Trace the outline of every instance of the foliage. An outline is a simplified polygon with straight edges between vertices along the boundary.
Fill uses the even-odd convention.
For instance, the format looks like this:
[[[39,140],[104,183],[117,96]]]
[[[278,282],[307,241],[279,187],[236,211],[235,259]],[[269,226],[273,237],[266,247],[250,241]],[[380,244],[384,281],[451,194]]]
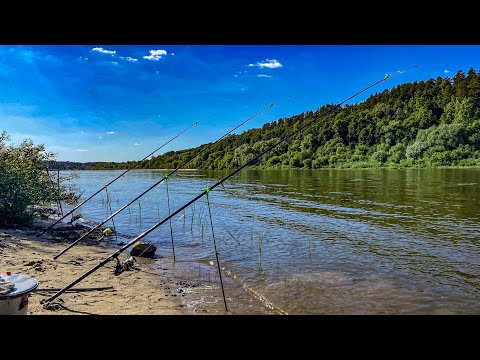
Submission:
[[[201,157],[188,164],[189,168],[210,169],[233,168],[249,161],[263,149],[301,126],[315,116],[319,117],[315,123],[293,139],[267,154],[255,166],[261,168],[283,168],[368,167],[389,166],[398,167],[451,165],[458,166],[479,166],[480,150],[480,75],[472,67],[467,75],[461,70],[452,78],[447,77],[403,84],[373,95],[362,103],[344,106],[340,110],[325,116],[321,116],[334,105],[326,105],[315,111],[311,111],[265,124],[262,128],[252,129],[238,135],[231,135]],[[143,163],[139,168],[173,168],[184,161],[206,145],[197,148],[165,153]],[[108,169],[129,167],[129,163],[99,163],[89,169]]]
[[[5,131],[0,136],[0,225],[23,225],[29,223],[33,218],[33,213],[30,209],[31,205],[42,204],[48,204],[58,199],[67,200],[73,200],[75,189],[61,184],[70,179],[72,175],[60,177],[60,189],[57,185],[57,179],[52,179],[47,172],[47,163],[54,161],[54,154],[46,152],[43,145],[34,145],[31,140],[26,140],[17,146],[6,144],[10,139]]]

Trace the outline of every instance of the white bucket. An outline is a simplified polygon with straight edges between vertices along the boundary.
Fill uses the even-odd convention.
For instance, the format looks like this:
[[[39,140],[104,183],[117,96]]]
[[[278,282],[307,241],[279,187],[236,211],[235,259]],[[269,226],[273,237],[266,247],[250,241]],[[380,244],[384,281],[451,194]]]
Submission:
[[[5,275],[1,274],[0,277],[9,282],[13,283],[15,286],[11,291],[6,294],[0,295],[0,315],[27,315],[29,293],[38,287],[38,283],[35,279],[19,274]]]

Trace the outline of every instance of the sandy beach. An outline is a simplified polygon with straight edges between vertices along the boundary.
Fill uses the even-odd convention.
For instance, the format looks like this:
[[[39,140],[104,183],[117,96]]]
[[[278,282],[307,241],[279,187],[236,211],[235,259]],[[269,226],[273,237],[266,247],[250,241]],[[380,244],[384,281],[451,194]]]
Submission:
[[[35,236],[39,229],[49,223],[45,221],[36,221],[32,227],[20,229],[11,229],[0,228],[0,273],[4,274],[8,271],[12,273],[23,274],[34,278],[39,282],[38,290],[31,293],[29,298],[28,313],[34,315],[63,314],[67,315],[80,314],[120,314],[170,315],[192,313],[185,309],[180,300],[180,296],[186,296],[181,286],[190,286],[184,282],[177,282],[173,276],[163,276],[174,270],[160,267],[151,259],[138,259],[133,270],[124,272],[118,276],[114,275],[115,260],[109,263],[71,289],[84,288],[113,287],[111,289],[84,292],[74,291],[65,293],[55,300],[51,309],[45,309],[41,301],[56,292],[41,290],[63,287],[94,266],[114,251],[110,246],[90,240],[85,244],[78,244],[57,260],[53,260],[53,256],[66,247],[71,238],[84,231],[79,225],[75,226],[67,224],[58,225],[59,231],[45,234],[40,237]],[[129,256],[128,251],[120,255],[122,262]],[[63,237],[57,236],[63,233]]]

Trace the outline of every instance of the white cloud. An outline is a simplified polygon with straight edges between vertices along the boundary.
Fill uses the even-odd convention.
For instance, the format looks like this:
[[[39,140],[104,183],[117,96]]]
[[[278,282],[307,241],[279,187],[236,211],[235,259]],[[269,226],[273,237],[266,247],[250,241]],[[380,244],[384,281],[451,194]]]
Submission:
[[[157,50],[149,50],[150,55],[146,56],[143,56],[143,58],[149,60],[153,61],[157,61],[161,59],[164,55],[167,55],[167,52],[164,50],[161,49]]]
[[[84,134],[86,133],[82,130],[81,129],[80,134]]]
[[[132,145],[136,146],[140,146],[140,144],[139,143],[135,143]]]
[[[450,71],[446,69],[444,71],[445,75],[446,74],[450,73]]]
[[[107,50],[101,47],[94,47],[96,48],[92,48],[91,51],[94,51],[102,53],[107,54],[113,55],[117,53],[116,52],[115,50]]]
[[[77,152],[88,152],[88,150],[84,149],[77,149]]]
[[[118,65],[118,62],[114,61],[110,62],[114,65]]]
[[[236,74],[232,76],[239,78],[238,77],[238,75]]]
[[[275,68],[279,68],[283,66],[278,60],[274,59],[267,59],[262,62],[258,62],[255,64],[249,64],[246,66],[252,67],[256,66],[260,68],[268,68],[272,69]]]
[[[173,53],[170,53],[171,56],[175,56],[175,53],[171,52]]]
[[[106,134],[114,134],[117,132],[115,131],[107,131]]]
[[[259,76],[257,77],[264,78],[271,78],[272,76],[264,74],[260,74],[256,76]]]
[[[130,56],[125,57],[123,56],[119,56],[120,59],[129,61],[130,62],[137,62],[138,60],[138,59],[130,57]]]
[[[103,137],[99,136],[98,139],[103,139]]]

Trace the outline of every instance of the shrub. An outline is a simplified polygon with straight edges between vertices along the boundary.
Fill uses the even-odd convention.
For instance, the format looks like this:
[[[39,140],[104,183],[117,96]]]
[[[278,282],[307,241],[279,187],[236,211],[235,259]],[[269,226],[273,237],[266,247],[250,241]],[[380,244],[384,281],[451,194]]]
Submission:
[[[0,224],[5,225],[24,225],[29,223],[33,218],[33,214],[30,210],[31,205],[50,203],[58,199],[67,200],[72,200],[75,196],[75,189],[61,184],[60,190],[47,172],[47,163],[54,160],[55,154],[46,152],[43,145],[35,146],[31,140],[25,140],[20,145],[16,146],[11,145],[7,146],[6,142],[10,140],[9,136],[4,131],[0,136]],[[61,182],[72,178],[72,176],[61,178]]]

